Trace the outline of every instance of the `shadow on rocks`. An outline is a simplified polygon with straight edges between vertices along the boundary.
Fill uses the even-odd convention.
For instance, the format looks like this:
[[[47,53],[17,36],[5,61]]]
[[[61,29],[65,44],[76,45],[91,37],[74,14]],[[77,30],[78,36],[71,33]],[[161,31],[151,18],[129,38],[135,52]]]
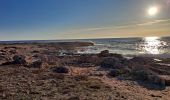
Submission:
[[[52,69],[54,71],[52,72],[59,73],[69,73],[69,69],[68,68],[64,66],[59,66],[61,67],[56,67]]]
[[[10,61],[0,64],[3,65],[10,65],[15,64],[22,65],[26,65],[27,63],[25,59],[25,56],[21,55],[16,55],[12,58],[13,60],[14,61]]]

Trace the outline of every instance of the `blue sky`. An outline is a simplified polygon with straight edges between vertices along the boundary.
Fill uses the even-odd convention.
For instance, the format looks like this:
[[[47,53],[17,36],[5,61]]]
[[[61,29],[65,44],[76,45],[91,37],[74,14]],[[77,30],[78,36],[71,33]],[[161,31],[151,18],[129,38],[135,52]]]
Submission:
[[[39,40],[46,39],[64,39],[85,38],[104,38],[125,37],[148,36],[166,36],[170,34],[170,9],[169,0],[0,0],[0,40],[30,40],[41,39]],[[153,17],[147,16],[146,12],[149,6],[154,6],[159,6],[161,9],[157,15]]]

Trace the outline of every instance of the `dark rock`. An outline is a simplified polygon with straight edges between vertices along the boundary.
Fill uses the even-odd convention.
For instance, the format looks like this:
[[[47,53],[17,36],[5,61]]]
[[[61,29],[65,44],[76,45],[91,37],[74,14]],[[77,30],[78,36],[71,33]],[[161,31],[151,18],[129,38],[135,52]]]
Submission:
[[[37,60],[39,61],[34,61],[30,66],[30,67],[37,68],[41,68],[43,63],[44,62]]]
[[[87,55],[81,55],[77,60],[77,64],[81,64],[81,65],[85,63],[86,65],[87,63],[90,64],[90,63],[96,65],[100,65],[100,64],[102,60],[102,58],[99,58],[99,57],[95,55],[89,55],[91,54]],[[75,60],[74,62],[76,62]]]
[[[67,99],[69,100],[79,100],[81,99],[77,96],[73,96],[69,98]]]
[[[150,64],[154,63],[154,60],[152,58],[144,57],[135,57],[130,60],[132,64],[133,63],[144,64]]]
[[[91,89],[100,89],[101,87],[101,86],[97,84],[94,84],[89,86]]]
[[[165,79],[160,77],[157,75],[149,75],[148,74],[147,79],[148,82],[156,84],[160,86],[165,87]]]
[[[165,80],[165,84],[166,86],[170,86],[170,76],[168,75],[162,75],[158,76]]]
[[[145,81],[148,80],[148,76],[153,75],[154,75],[154,73],[148,70],[135,70],[137,71],[133,71],[132,74],[135,79],[141,80]]]
[[[91,63],[83,63],[78,66],[82,67],[95,67],[95,65]]]
[[[18,52],[15,50],[10,50],[9,52],[12,54],[16,54]]]
[[[108,57],[109,55],[109,50],[103,50],[105,51],[101,51],[98,55],[100,57]]]
[[[0,52],[7,52],[4,50],[0,50]]]
[[[108,75],[114,77],[126,74],[130,74],[131,73],[131,69],[130,69],[126,67],[125,68],[117,69],[113,69],[109,71]]]
[[[114,77],[118,76],[122,74],[120,70],[121,69],[113,69],[109,71],[108,75]]]
[[[125,59],[121,54],[111,53],[110,52],[110,56],[113,57],[117,58],[121,60],[125,60]]]
[[[77,81],[83,81],[88,80],[88,76],[84,75],[77,75],[73,78]]]
[[[121,69],[121,72],[124,74],[129,74],[133,71],[129,68],[127,67],[125,67]]]
[[[165,82],[166,86],[170,86],[170,77],[169,79],[165,79]]]
[[[120,68],[121,66],[120,60],[114,57],[108,57],[110,58],[106,58],[101,62],[100,66],[101,64],[101,67],[106,68]]]
[[[40,55],[36,54],[31,57],[33,57],[38,58],[39,56]]]
[[[53,71],[57,73],[68,73],[69,71],[70,70],[66,67],[56,67]]]
[[[13,64],[26,64],[25,56],[21,55],[15,55],[13,58]]]
[[[0,57],[2,54],[2,56],[6,55],[6,54],[2,52],[1,54],[0,52]]]
[[[0,56],[0,60],[6,59],[5,58],[5,56],[1,55]]]
[[[4,49],[17,49],[17,47],[4,47]]]
[[[33,50],[32,53],[39,53],[39,51],[37,50]]]
[[[0,65],[10,65],[14,63],[12,62],[8,61],[10,62],[5,62]]]
[[[170,77],[169,79],[165,79],[165,82],[166,86],[170,86]]]

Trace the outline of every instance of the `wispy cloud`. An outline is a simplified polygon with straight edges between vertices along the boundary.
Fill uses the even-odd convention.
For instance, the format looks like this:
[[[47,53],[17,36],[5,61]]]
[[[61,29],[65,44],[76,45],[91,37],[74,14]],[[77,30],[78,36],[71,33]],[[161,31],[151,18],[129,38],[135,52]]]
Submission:
[[[151,25],[159,23],[167,22],[170,21],[170,19],[165,19],[167,20],[156,20],[148,22],[136,24],[139,26],[144,26]]]
[[[95,31],[110,30],[115,30],[122,29],[126,29],[134,27],[148,26],[156,24],[164,23],[165,24],[170,23],[170,19],[159,19],[161,20],[156,20],[145,22],[133,22],[129,24],[122,25],[112,26],[106,26],[96,27],[88,28],[80,29],[76,29],[70,30],[66,32],[63,33],[65,34],[70,34],[77,33],[90,32]]]
[[[113,26],[105,27],[100,27],[92,28],[84,29],[84,31],[95,31],[100,30],[113,29],[123,29],[132,27],[145,26],[156,24],[168,22],[170,22],[170,19],[160,19],[162,20],[157,20],[145,22],[142,22],[138,23],[140,22],[136,23],[138,22],[124,25]]]

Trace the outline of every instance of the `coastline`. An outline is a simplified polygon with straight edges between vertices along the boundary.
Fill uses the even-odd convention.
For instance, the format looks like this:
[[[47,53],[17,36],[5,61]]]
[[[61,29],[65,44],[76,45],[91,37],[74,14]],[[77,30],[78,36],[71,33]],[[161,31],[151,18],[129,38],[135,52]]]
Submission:
[[[77,47],[82,47],[91,46],[95,45],[91,42],[61,42],[59,43],[42,43],[10,44],[0,44],[0,65],[1,79],[0,83],[1,93],[0,98],[5,99],[9,99],[13,98],[17,99],[22,97],[22,99],[36,98],[37,99],[51,99],[74,100],[80,100],[84,99],[101,100],[117,99],[121,100],[132,99],[138,100],[145,99],[150,100],[157,99],[168,100],[170,97],[170,89],[169,85],[170,81],[169,77],[170,73],[170,67],[166,65],[162,65],[159,63],[169,64],[170,60],[165,57],[161,62],[153,59],[153,57],[141,56],[134,56],[130,59],[125,58],[120,54],[109,53],[109,51],[105,50],[100,53],[94,54],[76,54],[74,53]]]

